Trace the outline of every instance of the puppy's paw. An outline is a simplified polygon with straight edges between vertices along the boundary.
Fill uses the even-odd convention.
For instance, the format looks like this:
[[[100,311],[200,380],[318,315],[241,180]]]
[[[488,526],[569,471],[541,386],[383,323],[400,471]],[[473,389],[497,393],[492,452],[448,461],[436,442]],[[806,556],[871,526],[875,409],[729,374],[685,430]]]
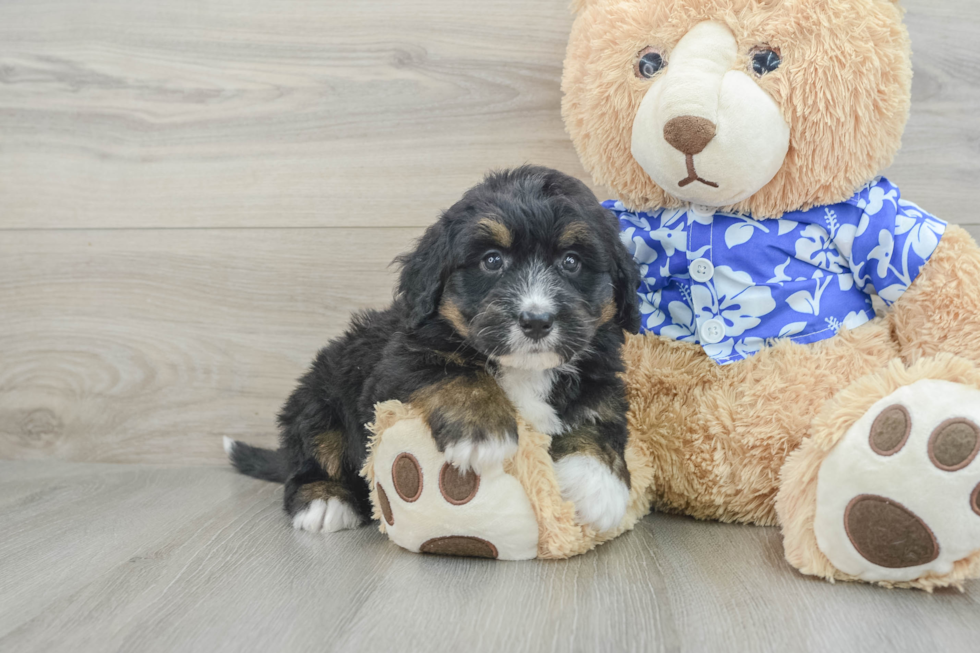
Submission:
[[[293,527],[298,530],[304,530],[310,532],[332,532],[359,527],[362,522],[361,518],[349,504],[338,498],[332,497],[327,500],[315,499],[305,508],[296,513],[293,517]]]
[[[516,438],[509,433],[503,436],[479,441],[469,439],[461,440],[447,446],[444,451],[446,460],[460,471],[465,473],[471,470],[480,475],[490,469],[500,465],[515,454],[518,447]]]
[[[622,522],[627,510],[630,492],[623,480],[614,474],[607,465],[593,457],[585,455],[568,455],[555,463],[555,472],[563,499],[573,502],[576,507],[576,516],[579,523],[590,526],[598,532],[612,531]]]

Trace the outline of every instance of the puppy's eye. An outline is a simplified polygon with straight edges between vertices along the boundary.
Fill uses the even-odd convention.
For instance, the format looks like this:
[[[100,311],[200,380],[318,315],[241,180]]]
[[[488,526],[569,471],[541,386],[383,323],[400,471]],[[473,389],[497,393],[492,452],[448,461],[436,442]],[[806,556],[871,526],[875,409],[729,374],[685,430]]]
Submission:
[[[503,265],[503,260],[502,255],[498,252],[492,251],[485,254],[481,260],[480,266],[484,271],[491,272],[496,272],[502,269]]]
[[[561,267],[563,271],[569,274],[575,274],[581,269],[582,263],[580,257],[573,253],[568,253],[563,258],[561,262]]]
[[[636,77],[643,79],[649,79],[653,77],[663,69],[666,65],[666,61],[661,53],[650,46],[640,52],[634,70]]]
[[[753,51],[751,55],[753,71],[761,77],[778,69],[781,64],[781,58],[778,51],[764,46]]]

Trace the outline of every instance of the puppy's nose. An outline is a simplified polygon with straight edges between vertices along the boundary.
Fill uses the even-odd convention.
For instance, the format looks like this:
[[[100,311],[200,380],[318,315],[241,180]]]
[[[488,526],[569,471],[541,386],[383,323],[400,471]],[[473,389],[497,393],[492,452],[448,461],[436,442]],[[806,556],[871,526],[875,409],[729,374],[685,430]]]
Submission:
[[[526,336],[534,340],[539,340],[547,336],[551,331],[554,321],[554,316],[550,313],[533,313],[526,311],[520,313],[519,318],[519,325]]]
[[[687,115],[674,118],[667,122],[664,127],[664,138],[672,146],[684,154],[692,156],[702,152],[716,135],[716,125],[704,118]]]

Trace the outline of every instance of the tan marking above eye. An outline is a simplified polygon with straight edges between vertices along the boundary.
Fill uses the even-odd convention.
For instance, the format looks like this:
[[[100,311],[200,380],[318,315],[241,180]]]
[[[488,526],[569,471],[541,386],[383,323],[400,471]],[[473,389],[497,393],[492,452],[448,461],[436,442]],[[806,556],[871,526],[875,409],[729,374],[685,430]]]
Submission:
[[[502,223],[497,220],[486,217],[480,219],[477,224],[486,231],[497,244],[504,248],[510,248],[513,242],[513,235],[510,230]]]
[[[559,248],[565,248],[577,244],[586,244],[591,238],[591,232],[587,225],[581,222],[576,222],[567,226],[563,231],[559,239]]]
[[[928,449],[930,458],[935,466],[942,470],[951,472],[960,470],[968,466],[977,456],[980,451],[980,427],[968,419],[962,418],[954,418],[943,423],[935,429],[929,440]]]
[[[875,420],[871,428],[870,437],[870,445],[873,451],[882,456],[892,456],[901,450],[906,443],[910,434],[912,425],[911,417],[907,409],[901,405],[894,405],[882,411]]]

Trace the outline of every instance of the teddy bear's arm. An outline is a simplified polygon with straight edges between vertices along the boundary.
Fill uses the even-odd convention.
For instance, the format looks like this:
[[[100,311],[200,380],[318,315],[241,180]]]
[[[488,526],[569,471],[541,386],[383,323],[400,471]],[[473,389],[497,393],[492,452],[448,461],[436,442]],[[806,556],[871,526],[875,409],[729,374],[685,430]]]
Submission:
[[[902,357],[909,363],[921,358],[947,352],[966,358],[975,364],[980,364],[980,250],[970,234],[960,227],[950,225],[935,252],[908,290],[892,307],[889,316],[893,332],[900,346]]]

